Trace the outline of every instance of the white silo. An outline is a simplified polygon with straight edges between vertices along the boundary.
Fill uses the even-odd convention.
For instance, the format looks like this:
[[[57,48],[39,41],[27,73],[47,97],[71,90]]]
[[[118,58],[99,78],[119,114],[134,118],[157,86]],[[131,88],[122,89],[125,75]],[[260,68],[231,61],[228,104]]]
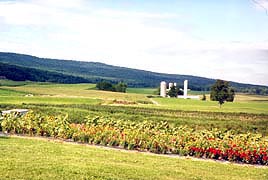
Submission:
[[[167,85],[165,81],[162,81],[160,84],[160,96],[165,97],[166,97],[166,93]]]
[[[175,88],[177,85],[177,83],[174,83]]]
[[[174,84],[173,83],[169,83],[169,87],[167,88],[172,89],[170,88],[174,86]]]
[[[184,97],[187,97],[188,84],[188,80],[185,80],[184,83],[184,92],[183,90],[184,94]]]

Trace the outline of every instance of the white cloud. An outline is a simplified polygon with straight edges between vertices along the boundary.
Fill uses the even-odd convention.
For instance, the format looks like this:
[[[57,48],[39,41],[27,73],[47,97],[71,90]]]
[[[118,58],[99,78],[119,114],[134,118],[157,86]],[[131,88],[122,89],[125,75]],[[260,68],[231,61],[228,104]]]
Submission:
[[[90,61],[99,61],[111,64],[162,72],[181,74],[199,75],[207,77],[224,79],[252,83],[256,82],[268,85],[267,74],[258,73],[255,69],[265,72],[264,68],[268,69],[268,65],[266,61],[256,64],[257,59],[264,57],[256,52],[260,49],[268,49],[268,42],[224,42],[200,40],[192,36],[188,31],[180,30],[168,25],[168,20],[172,20],[182,16],[170,13],[151,13],[139,11],[123,11],[107,9],[95,9],[91,7],[88,10],[83,1],[62,0],[58,1],[48,0],[50,1],[39,1],[24,1],[13,3],[0,3],[0,17],[5,20],[0,22],[0,38],[5,36],[0,42],[0,50],[31,54],[43,57],[71,59]],[[1,31],[1,22],[10,27],[10,32]],[[152,25],[147,22],[152,20],[155,22],[167,20],[164,27],[162,23]],[[253,75],[248,77],[247,71],[251,71]],[[248,62],[243,64],[246,58]],[[258,79],[254,78],[255,74]]]
[[[85,0],[32,0],[29,2],[36,4],[37,4],[41,6],[45,6],[51,8],[51,7],[58,8],[82,8],[85,3]]]
[[[150,13],[146,12],[132,11],[123,11],[108,9],[102,9],[98,11],[97,10],[97,15],[104,16],[104,17],[121,18],[135,19],[140,18],[145,19],[149,18],[150,19],[165,19],[176,18],[180,17],[176,14],[170,13]]]
[[[265,11],[265,12],[268,16],[268,0],[252,0],[254,4],[255,8],[260,10]]]

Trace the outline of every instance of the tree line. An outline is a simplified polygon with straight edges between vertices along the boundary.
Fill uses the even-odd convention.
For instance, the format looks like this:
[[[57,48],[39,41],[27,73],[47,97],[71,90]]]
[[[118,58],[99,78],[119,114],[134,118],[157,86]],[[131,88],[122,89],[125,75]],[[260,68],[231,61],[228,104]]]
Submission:
[[[102,82],[98,82],[96,85],[96,88],[99,90],[109,91],[116,92],[121,92],[125,93],[127,88],[127,84],[122,82],[116,83],[118,84],[113,84],[110,82],[104,81],[100,81]]]

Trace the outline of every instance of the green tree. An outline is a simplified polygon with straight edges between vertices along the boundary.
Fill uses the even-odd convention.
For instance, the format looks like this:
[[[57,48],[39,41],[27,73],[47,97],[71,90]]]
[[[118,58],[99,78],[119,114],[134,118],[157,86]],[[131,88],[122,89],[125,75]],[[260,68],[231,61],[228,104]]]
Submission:
[[[229,94],[227,99],[225,100],[228,102],[233,102],[234,101],[235,93],[234,89],[230,88],[229,90]]]
[[[178,90],[180,89],[174,86],[172,86],[168,92],[167,95],[170,97],[177,97],[179,93],[180,90]]]
[[[96,85],[96,87],[98,90],[111,91],[115,91],[115,88],[113,86],[110,82],[102,81],[100,83],[99,81]]]
[[[119,82],[118,84],[113,87],[115,87],[115,91],[118,92],[124,92],[125,93],[127,88],[127,84],[123,83],[124,82]]]
[[[105,81],[100,81],[102,82],[98,82],[96,85],[96,88],[99,90],[109,91],[118,92],[123,92],[125,93],[127,88],[127,84],[123,83],[124,82],[119,82],[119,83],[115,85],[109,82]]]
[[[206,95],[204,93],[201,100],[203,101],[206,101]]]
[[[232,101],[234,100],[234,96],[235,94],[233,89],[231,88],[230,87],[229,82],[222,80],[217,80],[213,86],[211,88],[210,99],[213,101],[218,101],[220,106],[226,101]]]

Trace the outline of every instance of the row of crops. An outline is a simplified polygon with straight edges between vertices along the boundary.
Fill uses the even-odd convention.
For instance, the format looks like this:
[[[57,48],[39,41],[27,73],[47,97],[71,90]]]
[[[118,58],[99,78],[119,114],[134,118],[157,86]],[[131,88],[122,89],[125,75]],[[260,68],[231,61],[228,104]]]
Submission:
[[[88,143],[92,144],[108,146],[115,146],[132,150],[138,150],[164,154],[176,154],[184,156],[190,156],[213,159],[252,164],[268,165],[268,137],[258,134],[246,133],[248,134],[239,134],[233,131],[209,130],[197,130],[184,126],[174,127],[165,121],[157,122],[147,121],[137,122],[122,120],[116,120],[112,118],[91,117],[87,117],[83,123],[70,123],[67,116],[48,116],[37,114],[30,112],[24,116],[8,115],[1,120],[1,131],[8,133],[26,134],[33,136],[43,136],[67,139],[71,139],[76,142]]]
[[[11,109],[15,108],[26,109],[31,109],[39,113],[46,115],[62,115],[69,114],[68,121],[74,123],[84,123],[85,117],[90,114],[92,117],[97,116],[101,116],[107,118],[120,119],[125,121],[128,120],[136,122],[141,122],[146,120],[153,121],[167,121],[170,125],[175,126],[187,125],[188,127],[200,130],[205,129],[210,129],[217,128],[224,131],[227,130],[235,130],[236,133],[245,133],[249,132],[254,133],[260,133],[264,135],[268,135],[268,129],[266,128],[268,125],[268,114],[233,113],[213,112],[190,111],[176,110],[156,108],[135,107],[121,106],[90,105],[82,104],[62,104],[58,105],[56,104],[52,105],[46,104],[31,104],[13,105],[1,104],[0,109]]]

